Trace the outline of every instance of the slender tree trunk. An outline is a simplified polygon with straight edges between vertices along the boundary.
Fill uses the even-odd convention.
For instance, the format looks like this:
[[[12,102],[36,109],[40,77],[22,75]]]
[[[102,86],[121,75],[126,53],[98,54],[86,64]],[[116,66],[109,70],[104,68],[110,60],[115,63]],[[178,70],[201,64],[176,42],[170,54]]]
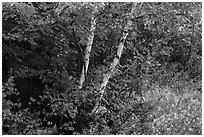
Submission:
[[[79,86],[80,90],[83,86],[84,80],[85,82],[85,77],[87,73],[89,64],[89,60],[92,47],[94,37],[94,33],[96,26],[96,20],[94,15],[97,10],[96,8],[98,7],[95,7],[92,13],[91,20],[90,35],[89,34],[87,45],[85,51],[84,60],[84,64],[82,68],[82,71],[80,77]]]
[[[126,40],[128,33],[128,31],[132,25],[132,21],[134,12],[136,5],[136,3],[132,3],[132,5],[131,12],[130,12],[128,17],[127,19],[127,23],[124,28],[123,30],[123,34],[120,40],[120,41],[117,52],[114,59],[109,68],[107,73],[105,74],[104,75],[103,81],[100,87],[99,94],[99,98],[98,96],[97,101],[91,113],[91,117],[92,116],[96,114],[99,113],[100,109],[101,108],[100,103],[105,91],[105,89],[110,77],[114,74],[115,68],[116,66],[119,62],[122,52],[123,52],[124,44]]]

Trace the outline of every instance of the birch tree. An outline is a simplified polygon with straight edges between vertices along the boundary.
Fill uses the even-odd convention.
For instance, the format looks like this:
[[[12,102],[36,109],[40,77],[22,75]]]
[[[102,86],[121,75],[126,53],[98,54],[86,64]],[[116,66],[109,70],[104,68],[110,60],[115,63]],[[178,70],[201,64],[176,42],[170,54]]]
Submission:
[[[99,5],[94,4],[92,5],[93,9],[91,15],[91,19],[90,34],[88,37],[88,39],[85,51],[84,60],[84,65],[83,65],[80,77],[79,84],[79,86],[80,90],[83,86],[83,84],[85,80],[88,69],[90,56],[91,51],[94,38],[94,34],[96,33],[94,33],[96,26],[96,19],[95,15],[98,11],[98,5],[99,7],[103,6],[103,3],[99,3]]]
[[[110,78],[114,73],[116,66],[119,62],[120,58],[122,54],[125,42],[128,35],[128,31],[132,25],[132,21],[136,5],[136,3],[132,3],[131,11],[130,12],[127,18],[127,23],[124,27],[122,37],[121,37],[117,51],[112,63],[111,63],[109,68],[106,74],[104,74],[103,80],[100,87],[99,91],[99,95],[96,102],[94,107],[91,113],[91,117],[92,116],[96,114],[105,109],[104,107],[100,106],[100,103],[103,96],[105,92],[106,86]]]
[[[95,10],[96,12],[96,7],[95,7],[92,13],[91,18],[90,34],[88,38],[87,46],[86,46],[84,58],[84,64],[82,68],[82,71],[80,77],[79,86],[80,90],[83,86],[83,82],[85,81],[85,75],[87,72],[89,63],[89,59],[91,51],[93,41],[94,37],[94,32],[96,24],[96,20],[94,14]]]

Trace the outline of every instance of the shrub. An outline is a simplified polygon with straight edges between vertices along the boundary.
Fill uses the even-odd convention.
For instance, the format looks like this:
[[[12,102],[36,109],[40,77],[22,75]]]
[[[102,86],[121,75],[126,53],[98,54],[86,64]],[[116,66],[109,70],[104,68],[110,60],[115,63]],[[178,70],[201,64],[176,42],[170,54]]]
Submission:
[[[201,93],[198,91],[193,91],[189,90],[182,94],[176,94],[171,88],[167,87],[159,88],[161,87],[156,86],[153,91],[148,91],[146,94],[146,100],[154,104],[155,108],[155,109],[151,115],[153,121],[151,124],[152,134],[174,135],[198,135],[202,133],[202,102],[201,97],[202,97]]]

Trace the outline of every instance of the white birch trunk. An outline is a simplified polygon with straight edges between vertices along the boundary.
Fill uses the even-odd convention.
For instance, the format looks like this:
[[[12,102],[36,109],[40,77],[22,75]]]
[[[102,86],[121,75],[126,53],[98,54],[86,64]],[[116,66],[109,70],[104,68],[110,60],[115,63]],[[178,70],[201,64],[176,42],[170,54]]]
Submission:
[[[119,62],[122,52],[123,52],[124,44],[128,34],[128,31],[132,25],[132,21],[134,12],[136,5],[136,3],[132,3],[132,5],[131,12],[130,12],[128,17],[127,19],[127,23],[124,28],[123,30],[123,34],[120,40],[120,42],[118,48],[117,53],[114,59],[109,68],[108,72],[105,74],[104,75],[103,81],[100,87],[100,91],[99,92],[100,96],[99,96],[95,105],[91,113],[91,117],[92,116],[98,113],[98,108],[100,107],[100,103],[105,91],[105,89],[110,77],[114,74],[115,68],[116,66]]]
[[[84,60],[84,64],[82,68],[82,71],[80,77],[79,86],[80,90],[83,86],[83,84],[85,80],[85,74],[87,74],[89,64],[89,60],[92,47],[94,37],[94,33],[96,26],[96,20],[94,14],[97,10],[96,8],[97,8],[96,6],[92,13],[91,17],[91,21],[90,34],[88,38],[87,47],[86,45]]]

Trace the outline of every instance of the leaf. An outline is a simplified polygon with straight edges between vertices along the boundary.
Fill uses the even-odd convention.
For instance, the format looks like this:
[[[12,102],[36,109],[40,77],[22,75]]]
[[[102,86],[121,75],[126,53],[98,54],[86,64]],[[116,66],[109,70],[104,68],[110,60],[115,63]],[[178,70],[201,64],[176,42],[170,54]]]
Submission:
[[[99,106],[95,114],[99,114],[102,115],[106,113],[107,111],[107,109],[103,106]]]

